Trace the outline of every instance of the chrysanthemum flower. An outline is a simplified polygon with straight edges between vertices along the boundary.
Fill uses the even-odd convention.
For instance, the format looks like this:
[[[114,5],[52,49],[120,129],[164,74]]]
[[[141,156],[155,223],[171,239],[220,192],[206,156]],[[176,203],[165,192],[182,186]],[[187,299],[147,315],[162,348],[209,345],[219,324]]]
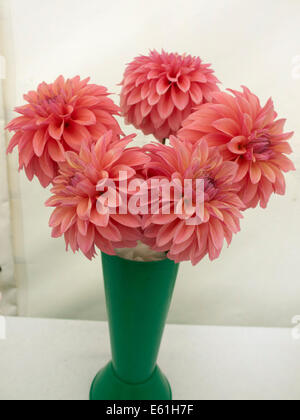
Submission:
[[[121,110],[128,124],[132,124],[137,128],[142,130],[146,135],[152,134],[161,141],[167,138],[172,134],[176,134],[180,127],[182,122],[192,111],[193,107],[208,102],[212,99],[212,92],[219,90],[217,84],[219,82],[209,64],[203,64],[200,58],[174,53],[170,54],[163,51],[160,55],[156,50],[150,52],[149,56],[140,56],[127,66],[124,77],[121,95]]]
[[[98,85],[88,83],[89,79],[81,80],[79,76],[72,79],[65,80],[61,75],[53,84],[41,83],[37,90],[30,92],[23,98],[29,103],[15,109],[21,116],[13,120],[8,124],[7,129],[15,132],[7,151],[11,153],[18,145],[20,170],[24,168],[27,176],[31,181],[36,175],[42,186],[47,187],[58,173],[58,164],[65,160],[64,152],[73,150],[79,152],[83,140],[97,141],[107,130],[112,130],[118,137],[122,132],[114,116],[119,114],[119,107],[110,99],[106,88]]]
[[[192,190],[182,198],[183,194],[171,194],[171,205],[167,215],[165,206],[170,206],[165,200],[161,191],[159,202],[159,214],[146,215],[143,222],[145,242],[158,252],[168,252],[168,258],[177,262],[190,260],[194,266],[208,254],[211,260],[218,258],[223,247],[224,239],[230,244],[234,233],[240,232],[241,209],[243,205],[236,192],[236,188],[232,184],[239,166],[233,162],[224,162],[219,152],[214,148],[209,148],[205,140],[195,146],[190,143],[185,143],[172,136],[170,140],[171,146],[158,145],[152,144],[145,147],[151,158],[151,162],[146,165],[149,177],[148,181],[150,190],[157,187],[150,181],[157,180],[167,180],[183,187],[185,180],[192,180]],[[197,210],[196,185],[198,180],[202,180],[203,206],[203,214],[200,218]],[[152,204],[156,202],[151,193]]]
[[[285,119],[278,119],[271,98],[263,108],[257,96],[244,86],[243,92],[229,90],[232,94],[225,92],[214,93],[212,103],[203,105],[187,118],[178,134],[180,138],[196,144],[200,139],[206,140],[209,146],[218,146],[223,155],[224,159],[235,161],[239,166],[235,181],[240,186],[240,197],[247,207],[256,207],[260,201],[261,208],[266,208],[272,193],[284,195],[286,188],[283,172],[287,172],[295,169],[293,163],[284,155],[292,153],[292,149],[287,141],[292,137],[294,133],[284,133]]]
[[[95,254],[96,247],[107,254],[115,255],[115,248],[129,248],[137,245],[137,240],[141,239],[140,229],[141,225],[141,219],[139,215],[125,214],[120,214],[119,210],[123,196],[120,181],[129,182],[135,177],[136,173],[149,159],[142,150],[135,148],[126,148],[134,136],[129,136],[115,143],[111,130],[95,143],[83,142],[79,156],[76,152],[66,152],[66,162],[60,165],[60,175],[53,180],[52,196],[45,205],[55,208],[49,223],[53,229],[52,236],[56,238],[64,235],[67,246],[75,252],[80,249],[90,260]],[[100,198],[104,192],[99,190],[99,185],[106,185],[107,180],[113,180],[116,186],[116,200],[112,200],[111,206],[115,206],[115,214],[112,214],[109,202],[98,207]]]

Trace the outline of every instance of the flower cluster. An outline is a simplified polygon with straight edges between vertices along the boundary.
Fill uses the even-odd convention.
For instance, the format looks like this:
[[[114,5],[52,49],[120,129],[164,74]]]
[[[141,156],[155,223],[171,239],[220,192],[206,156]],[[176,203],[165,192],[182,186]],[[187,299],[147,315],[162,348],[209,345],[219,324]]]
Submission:
[[[244,86],[243,92],[231,91],[232,94],[225,92],[215,92],[212,103],[201,106],[187,118],[178,134],[181,139],[194,143],[202,139],[206,140],[210,146],[217,146],[226,160],[237,162],[239,167],[235,180],[239,187],[239,194],[247,208],[257,206],[259,202],[265,209],[272,193],[285,195],[285,180],[282,172],[287,172],[295,169],[293,163],[284,155],[292,153],[292,149],[287,141],[292,137],[294,133],[284,133],[285,119],[278,119],[271,98],[263,108],[257,96]]]
[[[65,154],[66,162],[60,166],[60,175],[55,178],[53,187],[51,191],[53,195],[45,204],[50,207],[55,207],[49,223],[52,228],[52,237],[59,237],[64,235],[66,243],[75,252],[80,249],[90,260],[95,254],[95,247],[110,255],[115,255],[115,248],[128,248],[135,247],[141,238],[140,228],[142,224],[140,215],[129,214],[118,214],[118,208],[122,204],[114,199],[113,203],[115,212],[111,212],[109,206],[104,207],[99,199],[103,192],[101,188],[108,180],[114,180],[118,194],[120,191],[120,181],[128,181],[137,175],[137,171],[143,167],[149,160],[145,154],[137,149],[125,147],[132,141],[134,136],[130,136],[119,141],[115,140],[111,131],[93,144],[84,141],[78,154],[70,151]]]
[[[30,181],[36,176],[44,188],[52,184],[51,196],[45,205],[54,208],[49,224],[54,238],[64,236],[67,247],[75,252],[80,250],[89,259],[94,257],[97,249],[113,256],[121,248],[134,248],[139,241],[149,246],[155,252],[164,253],[174,262],[189,261],[197,265],[207,254],[212,261],[219,257],[225,242],[229,245],[234,235],[240,231],[240,222],[247,209],[259,206],[266,208],[272,194],[284,194],[286,189],[284,173],[296,169],[287,155],[293,152],[288,142],[294,133],[284,131],[285,119],[278,119],[271,98],[264,107],[256,96],[245,86],[242,91],[221,91],[212,69],[198,58],[188,55],[151,51],[149,55],[136,58],[126,69],[122,85],[120,109],[109,97],[106,88],[89,83],[89,79],[82,80],[78,77],[66,80],[61,76],[52,84],[42,83],[37,90],[25,94],[26,105],[15,109],[21,115],[8,124],[7,129],[14,133],[8,148],[8,153],[18,146],[20,169],[24,169]],[[160,140],[141,148],[132,147],[131,143],[135,135],[124,137],[116,118],[121,114],[127,123]]]
[[[176,134],[185,118],[189,116],[195,106],[211,101],[213,92],[219,90],[218,86],[219,82],[209,64],[204,64],[199,57],[193,57],[189,55],[169,54],[163,51],[161,55],[155,50],[148,56],[140,56],[127,66],[122,84],[121,101],[121,110],[126,122],[142,130],[144,134],[152,134],[160,141]]]
[[[8,124],[7,129],[15,132],[7,151],[11,153],[18,145],[20,169],[24,169],[30,181],[36,175],[42,186],[47,187],[58,174],[60,163],[65,161],[65,151],[71,151],[79,152],[83,140],[96,141],[110,129],[117,135],[121,135],[121,130],[114,116],[119,114],[119,109],[108,96],[107,88],[88,83],[89,79],[82,80],[78,77],[66,80],[61,76],[52,84],[41,83],[37,90],[29,92],[24,98],[29,104],[16,108],[16,112],[22,115],[13,120]]]
[[[170,193],[170,202],[166,203],[163,198],[159,200],[159,212],[145,216],[143,225],[146,242],[155,250],[168,252],[168,257],[176,262],[189,260],[195,265],[208,253],[211,260],[218,258],[221,252],[225,238],[229,246],[231,242],[233,234],[239,232],[242,215],[240,211],[245,206],[237,194],[237,188],[232,184],[239,166],[234,162],[224,161],[217,148],[209,148],[205,140],[201,141],[195,146],[190,143],[180,141],[175,137],[170,138],[171,147],[158,144],[145,146],[151,158],[146,167],[150,181],[153,176],[160,180],[166,179],[174,184],[174,189],[188,179],[193,181],[189,193],[184,201],[181,194]],[[203,215],[197,215],[196,180],[202,180],[203,186],[203,198],[198,204],[203,206]],[[163,210],[166,204],[170,207],[166,215]]]

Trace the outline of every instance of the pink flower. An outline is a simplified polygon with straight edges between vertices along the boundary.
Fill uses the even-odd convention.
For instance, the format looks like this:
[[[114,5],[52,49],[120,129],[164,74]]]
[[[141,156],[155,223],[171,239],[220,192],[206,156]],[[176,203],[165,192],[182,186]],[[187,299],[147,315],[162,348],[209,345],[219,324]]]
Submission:
[[[243,205],[236,192],[236,188],[232,184],[239,166],[233,162],[224,161],[216,148],[209,148],[205,140],[194,146],[190,143],[185,143],[174,137],[170,137],[171,146],[158,145],[152,144],[145,147],[151,158],[151,162],[146,165],[150,189],[154,188],[151,183],[153,179],[173,181],[177,184],[183,185],[185,180],[192,180],[193,189],[188,201],[184,200],[184,210],[182,198],[175,193],[171,194],[171,206],[169,214],[164,214],[165,206],[169,204],[160,197],[159,214],[155,215],[146,215],[143,222],[145,242],[156,251],[163,252],[168,252],[168,258],[177,262],[190,260],[194,266],[208,254],[211,260],[219,258],[225,238],[230,245],[233,234],[240,231],[240,218],[242,218],[240,211]],[[194,223],[194,218],[198,216],[196,209],[196,188],[197,180],[202,180],[204,192],[203,203],[203,216]],[[178,211],[179,205],[183,212]]]
[[[129,64],[125,72],[121,97],[121,110],[128,124],[132,124],[146,134],[152,134],[161,141],[176,133],[181,126],[182,121],[192,112],[193,107],[212,100],[212,92],[219,90],[217,86],[218,81],[209,65],[203,64],[200,58],[173,53],[169,54],[163,51],[160,55],[156,50],[150,52],[149,56],[140,56]]]
[[[271,98],[263,108],[258,98],[245,87],[242,92],[230,90],[234,96],[225,92],[214,93],[213,103],[203,105],[187,118],[178,134],[179,138],[196,144],[200,139],[204,139],[211,146],[218,146],[225,160],[231,160],[237,163],[239,167],[235,180],[239,185],[240,191],[240,197],[247,207],[256,207],[260,201],[261,208],[266,208],[272,193],[284,195],[286,189],[285,180],[282,172],[287,172],[295,169],[294,164],[284,155],[292,153],[292,149],[287,141],[292,137],[294,133],[284,133],[285,119],[278,119]]]
[[[70,245],[74,253],[80,249],[90,260],[95,254],[95,247],[108,254],[115,255],[115,248],[134,247],[140,238],[141,216],[128,214],[119,214],[120,200],[115,200],[116,214],[111,214],[109,207],[99,210],[99,200],[104,191],[100,192],[99,185],[106,185],[107,180],[113,180],[116,185],[116,191],[122,197],[120,182],[125,180],[129,181],[135,177],[136,173],[149,159],[142,150],[134,148],[126,148],[134,136],[129,136],[115,143],[111,130],[101,138],[98,142],[91,144],[84,142],[79,155],[73,151],[66,152],[66,162],[60,165],[60,175],[54,179],[52,191],[53,195],[47,202],[46,206],[56,207],[50,219],[50,225],[53,229],[52,236],[56,238],[64,235],[67,247]]]
[[[52,84],[41,83],[37,90],[30,92],[23,98],[29,103],[15,109],[21,116],[13,120],[8,124],[7,129],[15,132],[8,148],[10,154],[17,145],[19,150],[19,156],[20,170],[24,168],[27,176],[31,181],[36,175],[42,186],[47,187],[58,173],[58,164],[65,161],[65,151],[79,151],[83,140],[97,141],[107,130],[113,130],[116,136],[121,135],[121,130],[114,116],[119,113],[119,107],[114,104],[112,100],[107,97],[108,93],[105,87],[89,84],[89,79],[80,80],[80,76],[66,80],[61,76]]]

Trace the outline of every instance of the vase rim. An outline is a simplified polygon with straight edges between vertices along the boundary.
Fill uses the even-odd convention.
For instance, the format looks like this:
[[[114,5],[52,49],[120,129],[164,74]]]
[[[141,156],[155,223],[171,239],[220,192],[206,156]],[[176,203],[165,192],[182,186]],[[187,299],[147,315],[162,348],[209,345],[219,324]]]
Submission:
[[[171,260],[166,257],[165,259],[157,261],[137,261],[124,258],[121,257],[117,255],[110,255],[103,252],[102,251],[102,255],[104,255],[107,257],[117,259],[121,261],[125,261],[129,263],[131,263],[135,265],[149,265],[147,266],[153,265],[151,266],[156,265],[169,264],[177,266],[180,263],[175,263],[175,262]]]

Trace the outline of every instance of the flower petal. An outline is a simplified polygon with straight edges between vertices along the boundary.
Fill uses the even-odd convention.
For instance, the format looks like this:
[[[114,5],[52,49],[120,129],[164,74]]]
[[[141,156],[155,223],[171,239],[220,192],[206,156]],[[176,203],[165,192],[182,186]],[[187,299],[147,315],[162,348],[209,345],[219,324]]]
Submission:
[[[160,101],[157,106],[157,109],[159,114],[162,119],[167,119],[172,113],[174,109],[174,104],[172,101],[170,92],[168,92],[163,96],[161,97]]]
[[[81,199],[81,200],[77,207],[77,214],[80,219],[84,220],[88,220],[90,216],[91,213],[92,203],[90,198],[84,198],[86,199]]]
[[[190,78],[184,75],[183,75],[179,77],[177,84],[180,90],[186,93],[188,92],[191,86],[191,83]]]
[[[231,137],[235,137],[238,136],[241,131],[239,126],[234,119],[224,118],[214,122],[212,125],[218,130],[226,134]]]
[[[65,160],[64,150],[63,147],[59,141],[51,140],[50,140],[47,145],[49,154],[52,159],[56,162],[64,162]]]
[[[87,126],[95,124],[97,120],[95,115],[91,110],[85,109],[78,109],[72,114],[72,118],[76,123],[80,125]]]
[[[189,91],[192,100],[196,105],[200,105],[203,101],[203,93],[201,88],[199,84],[197,83],[192,83],[190,89],[190,93]]]
[[[260,167],[261,169],[262,175],[263,175],[272,183],[274,183],[276,179],[276,176],[274,172],[271,167],[267,163],[263,162],[259,162]]]
[[[179,110],[183,111],[187,106],[189,102],[189,94],[187,93],[182,92],[176,85],[173,85],[171,90],[172,94],[172,98],[175,105]]]
[[[250,169],[250,177],[253,184],[258,184],[261,178],[262,174],[261,168],[260,168],[259,164],[255,163],[252,163]]]
[[[141,220],[139,216],[136,216],[129,214],[124,215],[118,214],[114,215],[111,215],[111,218],[122,225],[133,228],[136,228],[141,227]]]
[[[39,157],[41,157],[44,151],[45,147],[46,144],[49,137],[47,132],[45,128],[41,128],[37,130],[33,138],[33,149],[35,154]]]
[[[81,145],[84,140],[86,140],[90,139],[90,134],[86,127],[74,123],[70,123],[70,125],[66,127],[65,128],[63,136],[66,142],[72,149],[76,151],[80,151]]]
[[[60,140],[63,134],[64,128],[64,121],[59,120],[55,120],[50,123],[48,130],[51,137],[56,140]]]
[[[156,88],[158,95],[163,96],[161,95],[165,95],[167,91],[168,91],[171,86],[171,85],[167,78],[166,77],[162,77],[157,83]]]

